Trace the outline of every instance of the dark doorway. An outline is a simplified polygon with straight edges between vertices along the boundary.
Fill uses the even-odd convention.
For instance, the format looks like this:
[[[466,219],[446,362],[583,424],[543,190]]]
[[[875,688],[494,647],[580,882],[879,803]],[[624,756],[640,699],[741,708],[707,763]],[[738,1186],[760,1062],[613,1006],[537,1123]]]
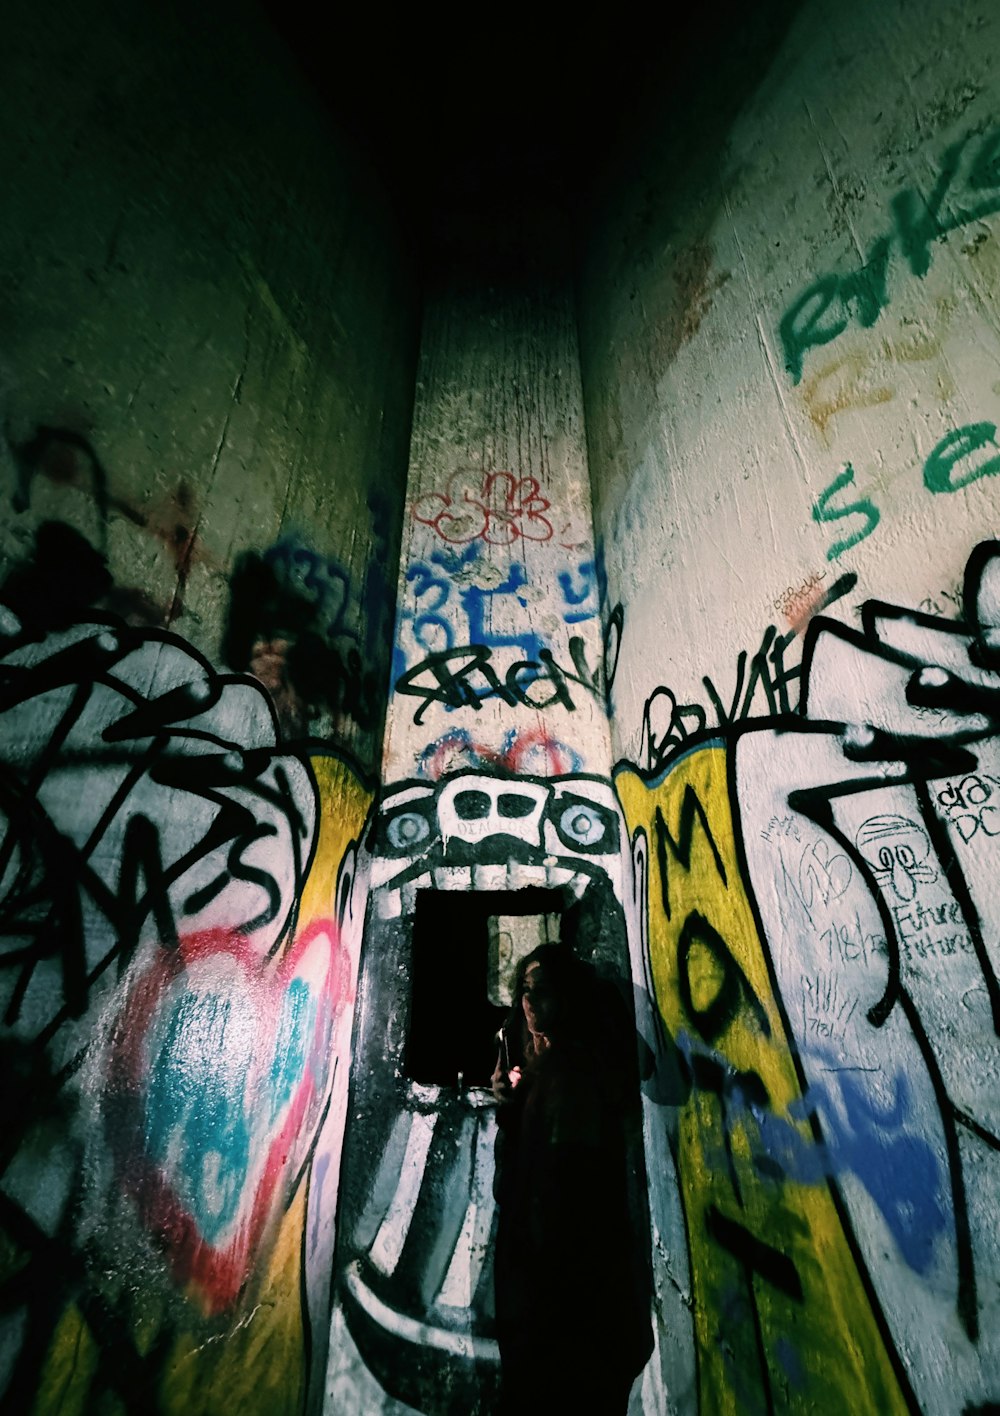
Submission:
[[[519,959],[541,942],[558,942],[565,899],[559,890],[533,888],[512,892],[419,891],[417,898],[412,939],[411,1010],[405,1057],[405,1073],[414,1083],[466,1088],[488,1088],[497,1056],[496,1034],[511,1005],[513,976]]]

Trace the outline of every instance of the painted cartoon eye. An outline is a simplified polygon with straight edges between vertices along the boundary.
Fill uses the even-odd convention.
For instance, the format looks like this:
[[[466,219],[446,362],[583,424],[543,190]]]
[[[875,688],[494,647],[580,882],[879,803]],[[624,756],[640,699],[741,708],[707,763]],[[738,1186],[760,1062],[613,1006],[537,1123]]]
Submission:
[[[391,818],[386,827],[386,835],[390,844],[394,849],[402,851],[413,849],[430,835],[430,823],[424,815],[416,812],[403,812]]]
[[[615,850],[618,844],[616,819],[612,813],[602,806],[579,799],[557,803],[554,821],[559,837],[566,846],[580,850],[605,853]]]
[[[592,808],[574,805],[563,811],[560,817],[561,831],[582,845],[594,845],[604,836],[604,824]]]

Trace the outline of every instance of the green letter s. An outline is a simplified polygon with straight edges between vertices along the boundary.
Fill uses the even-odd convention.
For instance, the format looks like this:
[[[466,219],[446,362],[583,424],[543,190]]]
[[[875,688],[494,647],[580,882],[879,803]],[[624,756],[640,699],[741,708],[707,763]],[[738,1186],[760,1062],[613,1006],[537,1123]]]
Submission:
[[[812,519],[818,523],[835,521],[856,514],[865,516],[865,526],[854,532],[846,539],[834,542],[827,550],[827,560],[833,561],[840,557],[843,553],[871,534],[879,523],[880,514],[876,506],[867,498],[857,500],[837,508],[830,507],[829,503],[843,488],[853,485],[855,473],[852,465],[848,463],[843,470],[821,494],[812,508]]]

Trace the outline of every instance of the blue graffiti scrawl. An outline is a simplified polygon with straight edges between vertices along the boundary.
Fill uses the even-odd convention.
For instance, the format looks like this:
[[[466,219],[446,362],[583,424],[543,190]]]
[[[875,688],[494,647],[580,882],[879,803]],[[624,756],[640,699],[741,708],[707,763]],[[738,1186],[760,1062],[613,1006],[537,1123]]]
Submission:
[[[512,703],[525,701],[527,706],[542,707],[566,699],[558,668],[553,668],[553,650],[532,626],[515,630],[497,628],[498,623],[519,624],[531,604],[531,589],[524,563],[512,560],[503,572],[481,557],[481,546],[477,541],[461,550],[440,547],[407,567],[404,583],[413,588],[399,611],[399,629],[393,653],[393,679],[399,692],[422,692],[414,682],[426,671],[436,677],[441,672],[451,687],[437,698],[449,711],[459,707],[478,707],[481,700],[498,696]],[[560,616],[569,629],[597,617],[599,580],[597,562],[583,559],[576,567],[559,572],[557,579],[561,594]],[[573,638],[569,646],[574,668],[565,677],[576,675],[588,692],[595,691],[596,674],[582,663],[582,641]],[[554,675],[557,684],[555,697],[525,700],[523,695],[534,683],[543,683]],[[516,657],[498,671],[488,663],[496,652]]]
[[[478,567],[491,565],[481,559],[478,541],[460,551],[451,548],[435,549],[427,559],[412,562],[405,572],[405,583],[412,588],[399,609],[399,632],[394,650],[393,677],[398,678],[424,656],[464,645],[481,645],[491,649],[516,649],[525,661],[537,662],[544,643],[532,628],[515,633],[501,633],[493,630],[493,607],[506,597],[519,612],[529,608],[529,582],[524,564],[513,560],[497,584],[488,584],[489,575]],[[561,594],[561,616],[569,627],[593,619],[598,613],[598,570],[594,560],[582,560],[577,566],[558,572],[557,580]]]

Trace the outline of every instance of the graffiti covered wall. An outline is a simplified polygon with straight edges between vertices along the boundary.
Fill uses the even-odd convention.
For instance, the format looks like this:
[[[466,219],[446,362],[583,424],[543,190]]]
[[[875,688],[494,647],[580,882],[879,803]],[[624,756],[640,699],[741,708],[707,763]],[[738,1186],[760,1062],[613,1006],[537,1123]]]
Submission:
[[[634,968],[651,1004],[637,1019],[661,1065],[647,1086],[647,1156],[662,1330],[674,1344],[665,1372],[669,1411],[996,1411],[1000,1397],[997,1333],[998,1214],[996,864],[992,857],[997,599],[996,407],[1000,320],[997,298],[997,17],[966,3],[917,3],[896,7],[767,6],[749,24],[738,67],[721,58],[697,123],[676,140],[654,127],[619,181],[591,243],[581,305],[581,342],[596,534],[603,554],[614,773],[631,863],[622,876]]]
[[[389,716],[382,774],[390,782],[416,774],[431,779],[462,766],[546,775],[608,769],[598,608],[602,572],[593,539],[574,318],[570,292],[562,282],[526,278],[521,285],[502,279],[488,289],[457,282],[431,295],[425,314],[411,449]]]
[[[1000,543],[978,546],[967,566],[961,622],[870,602],[861,632],[818,618],[809,632],[801,713],[749,721],[723,736],[700,735],[652,773],[623,764],[615,778],[631,838],[635,908],[660,1029],[659,1047],[674,1058],[676,1114],[666,1111],[684,1216],[665,1248],[687,1254],[696,1410],[993,1411],[1000,1384],[996,1291],[1000,1140],[994,1103],[999,1033],[993,803],[997,788],[993,664]],[[650,1177],[654,1215],[671,1207],[661,1173]],[[691,1405],[674,1386],[677,1410]]]
[[[566,275],[430,282],[406,492],[401,477],[412,387],[409,302],[382,207],[275,66],[269,112],[226,46],[257,20],[211,15],[189,72],[165,16],[140,40],[109,2],[105,28],[71,15],[56,37],[25,11],[11,54],[51,65],[42,91],[10,67],[11,138],[0,236],[8,265],[0,546],[0,944],[7,1123],[0,1176],[0,1400],[14,1412],[326,1411],[331,1416],[469,1416],[492,1408],[498,1380],[492,1281],[495,1026],[505,1011],[493,964],[526,918],[561,937],[620,986],[635,1019],[643,1144],[628,1153],[652,1275],[656,1349],[631,1392],[630,1416],[829,1411],[984,1416],[1000,1408],[997,864],[998,461],[998,19],[962,0],[827,9],[774,0],[674,143],[653,125],[620,173],[581,282],[582,385]],[[218,156],[199,197],[187,192],[195,130]],[[76,163],[66,133],[93,134],[94,162]],[[74,221],[52,222],[46,198],[56,184]],[[178,128],[160,90],[202,117]],[[394,539],[405,528],[396,602]]]
[[[266,1416],[322,1409],[337,1195],[367,874],[361,844],[382,737],[415,347],[413,302],[387,202],[339,137],[259,8],[226,5],[142,11],[106,0],[90,6],[8,6],[0,65],[3,291],[0,314],[0,1033],[5,1119],[0,1178],[0,1406],[11,1413],[244,1410]]]
[[[796,706],[804,626],[821,609],[854,624],[863,599],[874,596],[946,616],[958,613],[963,561],[995,519],[998,332],[996,285],[1000,200],[995,159],[1000,118],[993,63],[998,19],[963,0],[915,0],[884,12],[848,3],[832,24],[821,5],[766,6],[727,70],[724,56],[692,125],[673,137],[653,126],[592,237],[580,311],[585,403],[597,531],[607,572],[608,603],[625,618],[613,694],[616,754],[643,761],[644,708],[652,698],[652,735],[664,739]]]
[[[5,1278],[4,1400],[11,1410],[212,1410],[238,1392],[244,1410],[298,1412],[322,1380],[336,1196],[364,893],[356,852],[372,793],[355,771],[335,756],[311,757],[281,745],[272,704],[249,677],[220,676],[176,636],[110,621],[81,620],[45,637],[26,630],[4,609],[0,691],[3,815],[0,897],[3,921],[3,1049],[8,1091],[1,1198]]]
[[[564,277],[539,276],[532,251],[529,276],[470,282],[463,267],[430,294],[425,312],[410,462],[380,806],[370,836],[371,884],[359,993],[355,1065],[346,1138],[328,1382],[328,1411],[396,1415],[413,1410],[465,1416],[495,1410],[499,1375],[493,1288],[495,1107],[489,1081],[496,1058],[496,1032],[511,1002],[490,989],[488,920],[572,918],[577,951],[627,988],[631,971],[621,906],[621,820],[611,781],[599,617],[602,571],[593,540],[573,306]],[[433,983],[424,984],[421,961],[434,954]],[[450,998],[450,1012],[435,1011],[436,994]]]

